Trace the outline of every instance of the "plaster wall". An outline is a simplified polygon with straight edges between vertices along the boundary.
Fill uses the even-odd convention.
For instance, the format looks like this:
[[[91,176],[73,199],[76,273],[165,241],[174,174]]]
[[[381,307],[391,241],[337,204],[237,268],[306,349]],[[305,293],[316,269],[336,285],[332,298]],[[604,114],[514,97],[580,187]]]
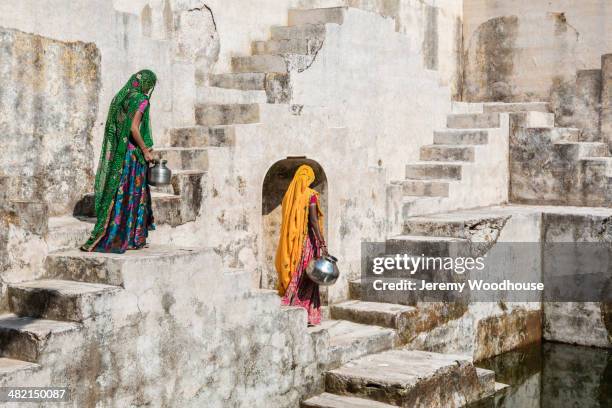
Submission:
[[[394,20],[396,31],[406,36],[416,54],[414,60],[419,62],[424,68],[438,72],[441,84],[449,86],[454,96],[460,94],[460,77],[462,38],[461,26],[464,0],[299,0],[299,7],[305,8],[314,7],[326,7],[347,6],[377,13]]]
[[[384,169],[353,165],[366,162],[367,150],[354,143],[347,128],[339,127],[335,115],[331,115],[326,109],[307,106],[297,113],[282,105],[261,105],[261,124],[236,126],[235,147],[215,149],[209,156],[209,180],[207,184],[206,199],[201,215],[193,224],[175,228],[160,226],[152,236],[153,242],[169,242],[184,245],[204,245],[213,247],[220,253],[226,265],[252,271],[252,285],[258,287],[276,273],[265,248],[276,243],[278,237],[267,233],[262,216],[262,188],[265,176],[274,163],[289,156],[304,156],[319,163],[327,178],[327,235],[329,251],[341,260],[342,278],[329,291],[330,302],[345,299],[348,289],[347,281],[358,277],[360,270],[360,239],[380,240],[385,237],[387,226],[385,219],[385,185],[386,175]]]
[[[61,42],[81,41],[91,43],[98,49],[100,61],[100,83],[98,89],[98,104],[101,108],[97,112],[92,133],[93,152],[99,152],[101,144],[108,106],[115,93],[126,83],[130,75],[143,68],[152,68],[156,73],[159,80],[152,98],[152,112],[154,136],[158,145],[164,144],[163,129],[172,125],[193,124],[193,102],[195,95],[193,82],[194,68],[185,62],[175,60],[171,44],[143,36],[141,32],[141,21],[137,16],[116,11],[110,2],[102,0],[83,1],[52,0],[47,2],[27,1],[16,2],[4,0],[0,2],[0,26],[46,37]],[[98,154],[94,153],[95,162],[90,163],[95,172]],[[192,84],[186,89],[175,84]],[[68,95],[57,95],[59,101]],[[190,107],[186,112],[180,106]],[[83,105],[84,110],[91,108]]]
[[[94,44],[79,42],[65,43],[15,30],[0,28],[0,181],[1,189],[0,202],[10,199],[33,200],[48,203],[50,216],[71,212],[73,206],[91,187],[93,181],[91,163],[93,159],[92,142],[92,131],[98,110],[98,99],[100,54]]]
[[[253,270],[253,285],[268,287],[275,275],[269,249],[278,239],[261,219],[262,188],[266,173],[274,163],[289,156],[304,156],[319,163],[327,177],[327,226],[330,251],[341,259],[342,279],[329,290],[328,297],[331,302],[345,299],[348,289],[347,281],[358,277],[360,265],[359,255],[361,239],[382,240],[388,234],[386,182],[392,178],[403,178],[405,163],[418,157],[418,146],[431,143],[434,128],[443,125],[446,113],[450,110],[450,92],[448,87],[440,86],[434,72],[423,69],[417,60],[405,56],[417,55],[407,37],[395,31],[394,20],[361,10],[349,9],[342,25],[328,25],[324,44],[312,65],[301,73],[292,73],[293,98],[291,105],[260,104],[260,124],[237,125],[234,147],[210,149],[207,190],[201,215],[194,224],[175,228],[161,227],[152,235],[153,241],[213,246],[221,253],[227,265]],[[364,26],[371,27],[367,33],[362,30]]]
[[[335,115],[347,125],[353,144],[366,148],[368,152],[367,161],[354,162],[351,168],[373,166],[386,168],[389,179],[402,179],[405,172],[404,167],[407,162],[417,160],[420,146],[432,142],[433,130],[444,126],[446,114],[450,112],[450,88],[439,84],[439,77],[435,71],[424,69],[419,55],[421,47],[415,46],[413,37],[396,32],[394,19],[382,17],[378,14],[357,9],[348,9],[342,25],[329,24],[323,45],[310,68],[300,73],[292,73],[292,103],[302,105],[326,106]],[[330,142],[321,144],[320,150],[330,150]],[[370,27],[366,32],[362,27]]]
[[[560,88],[567,87],[574,82],[577,69],[600,69],[600,56],[612,50],[612,34],[609,22],[612,17],[612,6],[608,0],[584,0],[579,2],[570,0],[549,1],[543,0],[519,0],[510,2],[501,0],[465,0],[463,9],[464,67],[463,100],[470,101],[530,101],[549,100],[552,93],[558,92]]]

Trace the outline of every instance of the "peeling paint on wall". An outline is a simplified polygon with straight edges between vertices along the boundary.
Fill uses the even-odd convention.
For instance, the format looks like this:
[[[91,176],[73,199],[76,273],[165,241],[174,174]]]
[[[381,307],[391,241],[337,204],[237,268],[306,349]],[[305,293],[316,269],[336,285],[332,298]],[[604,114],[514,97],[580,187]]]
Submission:
[[[466,100],[495,101],[506,101],[511,99],[513,95],[512,78],[514,71],[514,62],[519,24],[518,16],[510,15],[491,19],[479,26],[475,33],[469,41],[465,56],[466,83],[464,85]]]

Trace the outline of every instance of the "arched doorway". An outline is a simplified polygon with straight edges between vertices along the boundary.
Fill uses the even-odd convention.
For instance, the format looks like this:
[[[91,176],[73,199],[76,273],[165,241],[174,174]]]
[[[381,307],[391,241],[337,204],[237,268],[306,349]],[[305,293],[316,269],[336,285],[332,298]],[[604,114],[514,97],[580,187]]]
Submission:
[[[327,215],[328,194],[327,187],[327,177],[321,165],[315,161],[304,157],[289,157],[273,164],[265,175],[262,190],[263,249],[264,259],[260,283],[260,287],[266,289],[277,289],[277,276],[274,264],[275,257],[280,231],[282,213],[281,208],[282,199],[298,167],[304,164],[311,166],[315,173],[315,180],[311,187],[320,193],[320,202],[323,213]],[[327,217],[325,217],[324,233],[327,237]]]

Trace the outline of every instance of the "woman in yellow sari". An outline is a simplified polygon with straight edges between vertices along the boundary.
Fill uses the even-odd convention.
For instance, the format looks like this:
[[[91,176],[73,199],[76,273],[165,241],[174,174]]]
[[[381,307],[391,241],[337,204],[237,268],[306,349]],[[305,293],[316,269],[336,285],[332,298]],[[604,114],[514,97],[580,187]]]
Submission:
[[[297,170],[282,201],[282,223],[279,244],[277,250],[275,264],[278,274],[278,288],[283,305],[300,306],[308,311],[308,325],[318,325],[321,320],[319,286],[309,279],[305,271],[308,264],[312,259],[327,254],[327,250],[323,235],[323,214],[319,205],[319,194],[309,186],[315,181],[314,170],[309,166],[303,164]]]

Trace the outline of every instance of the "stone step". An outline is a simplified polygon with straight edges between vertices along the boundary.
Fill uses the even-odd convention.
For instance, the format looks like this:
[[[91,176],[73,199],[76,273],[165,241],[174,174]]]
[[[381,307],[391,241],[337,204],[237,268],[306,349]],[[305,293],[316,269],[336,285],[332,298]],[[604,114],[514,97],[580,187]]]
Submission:
[[[265,90],[266,77],[267,73],[251,72],[245,73],[234,73],[212,74],[209,78],[209,86],[230,89],[236,89],[248,91],[260,91]]]
[[[462,176],[462,165],[455,163],[431,162],[414,162],[406,165],[405,177],[408,179],[423,180],[439,180],[443,179],[450,180],[460,180]]]
[[[402,186],[403,195],[412,196],[443,197],[448,197],[450,182],[447,180],[435,180],[431,179],[425,180],[417,180],[407,179],[399,182]]]
[[[307,25],[293,26],[275,26],[271,27],[271,36],[272,40],[296,40],[309,39],[317,41],[321,41],[325,38],[326,32],[326,28],[325,24],[305,24]]]
[[[428,256],[447,256],[469,243],[466,239],[449,237],[423,236],[415,235],[401,235],[392,237],[386,239],[386,249],[389,254],[406,253],[410,255],[418,255],[425,254]]]
[[[535,128],[525,129],[529,132],[530,136],[539,137],[554,143],[559,142],[577,142],[581,141],[581,130],[577,128],[567,128],[555,127],[551,128],[547,127],[545,128]]]
[[[550,104],[547,102],[531,102],[509,103],[483,103],[483,113],[502,113],[506,112],[510,113],[517,112],[525,112],[530,111],[550,113],[551,111]]]
[[[186,222],[193,221],[193,219],[189,219],[185,220],[181,215],[182,200],[180,196],[172,194],[156,192],[151,192],[152,202],[152,209],[155,223],[160,224],[168,224],[172,226],[182,225]]]
[[[446,162],[451,161],[474,162],[475,158],[475,150],[474,146],[440,145],[428,145],[420,147],[420,159],[424,161],[442,161]]]
[[[488,229],[493,230],[501,229],[505,224],[508,218],[501,216],[497,217],[484,214],[481,216],[453,216],[453,213],[446,217],[412,217],[405,220],[403,226],[403,233],[407,235],[418,236],[447,237],[466,239],[470,238],[483,232]]]
[[[163,159],[167,160],[167,167],[174,171],[179,170],[186,170],[193,169],[206,170],[208,167],[208,152],[207,148],[183,147],[162,147],[160,148],[155,148],[152,153],[155,158],[159,160]]]
[[[327,393],[323,393],[300,403],[302,408],[393,408],[394,406],[367,399],[358,398]]]
[[[245,91],[266,91],[267,103],[288,103],[288,99],[290,94],[289,79],[289,74],[285,73],[232,73],[228,74],[211,75],[210,86],[215,87]]]
[[[55,338],[80,330],[81,325],[73,322],[66,322],[28,317],[20,317],[8,312],[7,314],[0,315],[0,357],[7,357],[30,362],[37,362],[46,345]]]
[[[182,170],[172,176],[172,182],[173,193],[181,198],[180,205],[181,205],[177,223],[168,222],[171,226],[181,225],[191,221],[194,221],[199,214],[204,197],[205,179],[207,172],[199,170]]]
[[[111,296],[120,291],[120,287],[108,285],[61,280],[48,280],[44,279],[14,284],[9,284],[7,293],[10,308],[12,312],[19,316],[23,316],[63,321],[81,322],[96,316],[96,303],[99,299]]]
[[[213,126],[239,124],[259,123],[259,104],[202,104],[196,106],[196,123],[201,126]]]
[[[603,195],[612,197],[610,193],[612,190],[612,157],[585,157],[580,159],[580,161],[583,165],[585,170],[589,170],[589,177],[592,179],[599,178],[594,175],[600,176],[602,178],[597,180],[597,184],[593,184],[594,189],[598,185],[603,185],[602,203],[598,203],[593,206],[607,206],[606,199]]]
[[[19,360],[8,358],[0,358],[0,380],[4,380],[6,378],[10,378],[11,376],[19,374],[23,372],[28,372],[32,373],[39,370],[41,366],[35,363]]]
[[[175,128],[169,129],[168,132],[171,146],[175,147],[190,148],[219,147],[226,147],[233,146],[235,142],[235,126],[191,126],[193,127]]]
[[[237,56],[232,58],[232,71],[235,73],[286,73],[288,72],[286,60],[282,56],[276,55],[254,55],[250,56]]]
[[[439,208],[439,206],[444,204],[444,200],[448,200],[448,197],[430,197],[408,196],[403,196],[401,206],[401,214],[403,218],[414,216],[416,214],[425,214],[435,212],[434,209]]]
[[[202,201],[202,182],[206,172],[199,170],[180,170],[173,173],[171,186],[157,187],[151,187],[151,196],[153,216],[156,224],[168,224],[172,226],[182,225],[195,220],[199,212]],[[84,244],[83,237],[87,237],[93,226],[82,225],[77,229],[70,229],[60,234],[50,247],[55,250],[75,247]],[[90,217],[92,224],[95,223],[95,212],[94,195],[91,193],[84,196],[76,206],[74,212],[75,217]],[[71,245],[79,241],[79,245]]]
[[[318,326],[312,327],[308,329],[315,342],[325,344],[325,349],[320,352],[325,354],[321,356],[321,363],[328,369],[335,368],[353,359],[369,354],[375,353],[392,348],[398,343],[399,339],[395,330],[378,326],[366,325],[351,322],[344,320],[325,320]]]
[[[186,267],[199,267],[206,265],[211,268],[216,267],[217,259],[212,250],[205,248],[177,247],[161,245],[149,245],[148,247],[135,251],[128,251],[123,254],[85,252],[75,249],[48,254],[45,263],[45,278],[49,279],[70,280],[119,286],[124,286],[124,288],[137,287],[142,283],[143,274],[149,274],[162,272],[169,273],[186,273]]]
[[[456,129],[493,128],[500,128],[500,118],[499,113],[493,112],[488,113],[455,114],[449,114],[447,117],[447,127]]]
[[[388,238],[385,242],[385,252],[390,257],[407,255],[408,256],[434,258],[457,257],[473,256],[469,241],[464,239],[445,237],[438,237],[403,235]],[[378,301],[411,305],[419,301],[436,300],[437,294],[432,294],[422,291],[377,291],[373,294],[371,289],[368,293],[375,297],[362,300]],[[416,270],[405,271],[398,271],[392,274],[387,274],[386,280],[390,280],[393,275],[395,282],[404,279],[411,279],[431,281],[442,278],[444,271],[440,271],[435,262],[426,264],[424,261]],[[447,296],[464,296],[458,292],[451,292]],[[447,276],[449,280],[455,276]],[[394,292],[388,295],[384,292]],[[449,301],[454,299],[447,297]]]
[[[167,216],[176,209],[178,211],[181,205],[181,197],[173,194],[151,191],[152,208],[156,223],[164,223],[169,220]],[[75,217],[87,217],[95,220],[95,211],[94,194],[90,193],[84,196],[75,208],[74,213]]]
[[[150,186],[150,189],[154,197],[158,198],[168,196],[178,196],[188,201],[200,200],[200,197],[193,196],[192,192],[196,190],[201,192],[202,188],[202,179],[206,173],[206,171],[198,170],[172,170],[171,184],[163,186]]]
[[[308,24],[312,25],[321,24],[343,24],[345,13],[347,9],[346,7],[333,7],[329,8],[299,9],[289,9],[288,26],[299,26]]]
[[[391,350],[360,358],[341,367],[327,372],[325,377],[326,391],[331,393],[369,399],[401,407],[429,407],[436,408],[459,407],[475,401],[484,395],[479,382],[475,368],[470,361],[458,356],[411,350]]]
[[[551,113],[535,111],[528,111],[526,112],[516,112],[510,114],[510,126],[517,126],[527,128],[554,128],[554,123],[555,115]]]
[[[554,146],[560,153],[564,157],[570,160],[576,160],[588,157],[609,157],[610,155],[609,148],[607,143],[593,142],[575,142],[561,141],[555,143]]]
[[[244,90],[206,86],[196,88],[196,104],[249,104],[263,104],[267,103],[267,93],[263,90]]]
[[[87,240],[94,226],[96,218],[76,218],[72,216],[64,216],[62,217],[51,217],[49,220],[49,229],[47,239],[48,251],[53,252],[61,250],[79,247]]]
[[[301,38],[297,39],[286,39],[263,41],[256,41],[252,43],[252,51],[253,55],[282,55],[289,54],[310,55],[316,53],[322,44],[322,41],[315,38]]]
[[[480,129],[463,129],[461,130],[447,129],[434,132],[434,144],[441,145],[480,145],[488,143],[488,131]]]
[[[331,315],[333,319],[340,320],[346,320],[358,323],[386,327],[395,329],[401,334],[410,327],[410,320],[414,318],[418,312],[415,307],[388,303],[370,302],[355,300],[351,300],[337,304],[331,305]]]
[[[364,289],[372,288],[376,279],[372,278],[365,281],[361,279],[355,280],[349,282],[349,298],[352,300],[359,300],[372,303],[398,305],[409,306],[414,307],[419,302],[419,293],[412,291],[372,291],[368,291],[366,295],[368,298],[362,298],[362,290]],[[388,277],[385,278],[385,282],[391,282],[398,281],[401,279]],[[400,280],[411,280],[415,282],[415,284],[420,285],[420,279],[403,278]],[[407,331],[403,331],[401,335],[405,338],[411,334]],[[363,282],[364,288],[362,289],[362,284]]]
[[[476,367],[477,376],[481,387],[486,396],[493,395],[496,391],[496,380],[495,382],[496,375],[494,371]]]

